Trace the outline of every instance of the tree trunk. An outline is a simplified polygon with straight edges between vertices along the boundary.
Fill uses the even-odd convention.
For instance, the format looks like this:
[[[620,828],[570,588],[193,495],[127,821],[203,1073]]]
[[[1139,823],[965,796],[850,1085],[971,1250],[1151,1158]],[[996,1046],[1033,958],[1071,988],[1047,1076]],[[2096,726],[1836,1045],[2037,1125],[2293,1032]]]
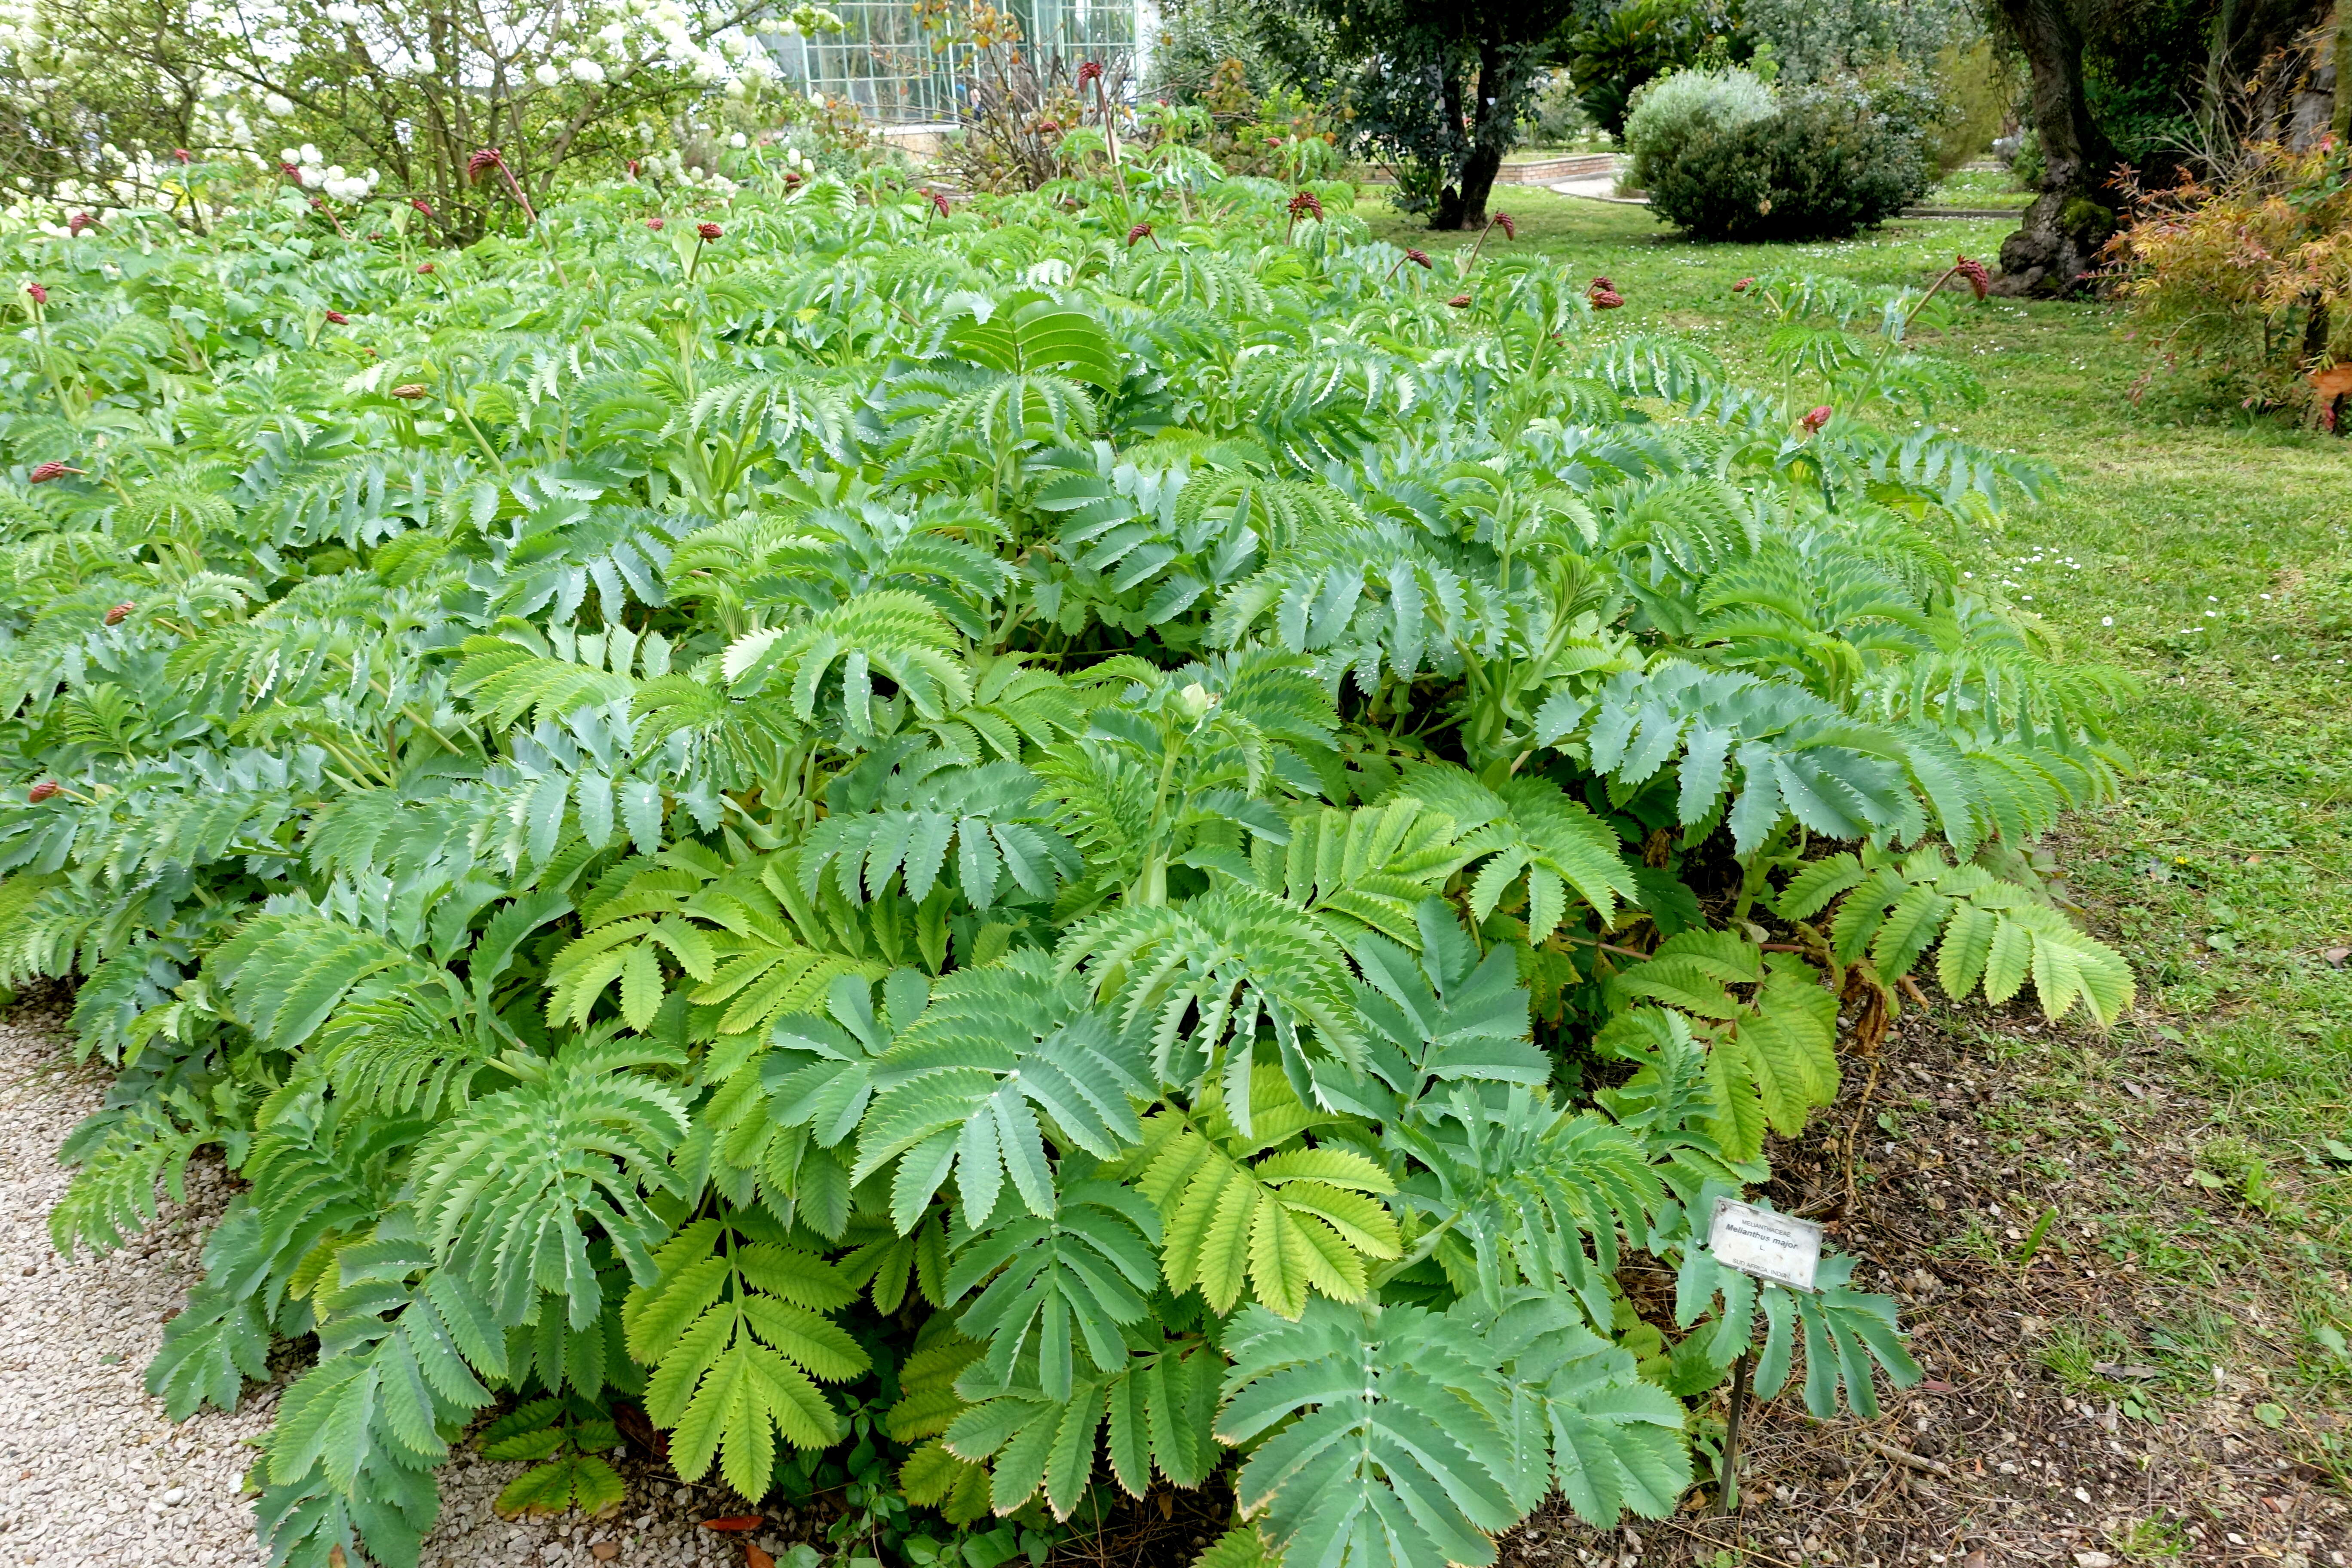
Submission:
[[[2002,273],[1995,287],[2005,295],[2057,295],[2075,291],[2097,263],[2098,251],[2116,228],[2117,195],[2109,183],[2116,154],[2091,114],[2084,87],[2082,35],[2066,0],[1999,0],[2003,19],[2028,58],[2032,75],[2032,110],[2045,163],[2040,195],[2025,212],[2021,228],[2004,240],[1999,256]]]
[[[1502,162],[1503,147],[1481,141],[1474,145],[1462,173],[1460,200],[1461,213],[1455,227],[1465,230],[1482,228],[1487,220],[1487,203]]]
[[[2332,100],[2331,132],[2340,144],[2352,140],[2352,0],[2337,0],[2337,25],[2331,47],[2330,64]]]
[[[2278,141],[2298,150],[2312,145],[2328,128],[2326,82],[2333,73],[2332,58],[2323,63],[2321,52],[2334,53],[2322,35],[2329,29],[2326,0],[2234,0],[2216,19],[2211,35],[2207,89],[2199,118],[2208,141],[2222,147],[2235,141]],[[2338,6],[2336,31],[2352,6]]]
[[[1464,89],[1456,60],[1449,58],[1444,62],[1441,100],[1449,138],[1459,133],[1464,120],[1463,104]],[[1431,221],[1431,229],[1458,231],[1465,226],[1463,192],[1458,184],[1446,184],[1442,187]]]
[[[1469,230],[1482,228],[1487,221],[1487,204],[1505,155],[1514,142],[1518,91],[1509,74],[1522,66],[1500,42],[1489,41],[1480,47],[1475,105],[1470,132],[1470,145],[1456,186],[1449,186],[1444,194],[1433,228]],[[1456,114],[1460,111],[1458,95],[1454,100]]]

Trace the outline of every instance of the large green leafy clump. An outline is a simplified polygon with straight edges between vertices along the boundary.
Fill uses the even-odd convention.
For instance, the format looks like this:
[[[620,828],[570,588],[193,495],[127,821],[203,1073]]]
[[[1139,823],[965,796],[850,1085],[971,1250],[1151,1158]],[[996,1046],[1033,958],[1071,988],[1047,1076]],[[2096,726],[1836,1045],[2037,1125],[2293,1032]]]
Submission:
[[[535,1464],[500,1500],[511,1513],[618,1507],[623,1432],[751,1499],[858,1482],[871,1538],[1097,1517],[1102,1490],[1232,1482],[1244,1531],[1220,1552],[1336,1568],[1470,1563],[1554,1489],[1594,1523],[1668,1512],[1692,1480],[1696,1399],[1746,1351],[1822,1414],[1916,1375],[1890,1313],[1832,1259],[1814,1294],[1758,1285],[1713,1264],[1691,1217],[1769,1177],[1765,1153],[1836,1092],[1840,996],[1887,1006],[1906,977],[2113,1018],[2131,979],[2032,877],[2026,842],[2114,777],[2096,717],[2112,684],[2045,658],[2027,626],[1965,585],[1932,543],[2033,476],[1930,429],[1895,440],[1842,416],[1817,433],[1684,343],[1612,330],[1549,264],[1488,258],[1457,310],[1324,191],[1319,218],[1274,187],[1139,160],[1115,180],[940,214],[889,184],[739,192],[717,241],[649,231],[646,186],[589,195],[421,276],[390,242],[329,243],[266,211],[195,237],[133,216],[69,242],[0,241],[48,290],[39,329],[0,342],[0,748],[19,784],[0,814],[6,973],[74,977],[78,1041],[119,1070],[109,1105],[73,1137],[59,1246],[116,1246],[208,1144],[246,1179],[150,1377],[173,1413],[237,1402],[278,1341],[316,1337],[252,1474],[274,1562],[412,1563],[438,1511],[435,1468],[493,1405],[483,1451]],[[1822,330],[1790,353],[1893,410],[1954,389]],[[1671,1318],[1617,1283],[1635,1249],[1680,1271]]]

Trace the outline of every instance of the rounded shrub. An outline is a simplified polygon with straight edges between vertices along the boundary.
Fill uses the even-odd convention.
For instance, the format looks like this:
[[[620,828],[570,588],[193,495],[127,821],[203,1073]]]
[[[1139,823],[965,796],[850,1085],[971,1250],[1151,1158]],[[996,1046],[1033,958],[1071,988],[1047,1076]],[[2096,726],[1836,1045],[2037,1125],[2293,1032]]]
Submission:
[[[1659,171],[1677,159],[1694,133],[1703,128],[1736,126],[1771,117],[1777,106],[1770,86],[1750,70],[1735,67],[1722,69],[1685,69],[1653,80],[1636,90],[1626,121],[1624,142],[1632,155],[1630,178],[1636,186],[1647,188]]]
[[[1826,84],[1780,92],[1769,114],[1718,117],[1701,111],[1685,133],[1670,143],[1664,136],[1642,171],[1654,212],[1701,238],[1756,241],[1843,237],[1884,221],[1927,192],[1935,172],[1926,146],[1926,127],[1901,104],[1883,106],[1857,84]]]

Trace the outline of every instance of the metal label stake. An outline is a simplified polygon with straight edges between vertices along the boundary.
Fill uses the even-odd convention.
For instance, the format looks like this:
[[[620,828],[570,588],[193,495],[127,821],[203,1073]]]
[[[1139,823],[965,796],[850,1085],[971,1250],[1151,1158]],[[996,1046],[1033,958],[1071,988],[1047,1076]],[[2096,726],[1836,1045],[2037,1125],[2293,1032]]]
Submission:
[[[1741,1428],[1749,1393],[1752,1355],[1744,1350],[1736,1359],[1725,1441],[1722,1452],[1722,1466],[1718,1497],[1718,1512],[1727,1516],[1737,1513],[1738,1507],[1737,1468]]]
[[[1822,1227],[1814,1223],[1727,1197],[1717,1197],[1713,1210],[1707,1251],[1720,1265],[1793,1289],[1812,1290],[1821,1254]],[[1734,1363],[1734,1378],[1721,1460],[1718,1512],[1728,1516],[1738,1508],[1737,1470],[1740,1436],[1750,1390],[1752,1354],[1744,1349]]]

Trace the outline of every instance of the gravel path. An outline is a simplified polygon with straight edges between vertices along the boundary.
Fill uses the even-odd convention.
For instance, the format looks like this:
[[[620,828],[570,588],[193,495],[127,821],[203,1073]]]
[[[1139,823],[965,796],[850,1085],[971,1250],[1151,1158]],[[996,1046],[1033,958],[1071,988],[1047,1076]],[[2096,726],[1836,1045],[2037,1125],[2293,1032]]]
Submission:
[[[142,1384],[166,1320],[202,1275],[202,1243],[236,1188],[216,1160],[201,1160],[190,1168],[186,1205],[167,1205],[158,1223],[109,1257],[60,1258],[48,1244],[47,1214],[68,1183],[54,1152],[78,1121],[101,1103],[105,1075],[74,1064],[50,1019],[0,1020],[0,1568],[79,1568],[133,1563],[260,1568],[267,1557],[257,1546],[242,1479],[284,1385],[300,1367],[289,1357],[269,1386],[252,1390],[234,1416],[207,1408],[175,1426]],[[489,1502],[522,1466],[487,1463],[467,1450],[443,1473],[443,1521],[425,1545],[423,1563],[457,1568],[499,1563],[646,1564],[651,1568],[732,1568],[744,1561],[741,1541],[696,1528],[720,1500],[627,1467],[631,1493],[618,1519],[511,1524],[496,1518]],[[787,1550],[782,1532],[764,1532],[754,1541],[779,1557]]]

